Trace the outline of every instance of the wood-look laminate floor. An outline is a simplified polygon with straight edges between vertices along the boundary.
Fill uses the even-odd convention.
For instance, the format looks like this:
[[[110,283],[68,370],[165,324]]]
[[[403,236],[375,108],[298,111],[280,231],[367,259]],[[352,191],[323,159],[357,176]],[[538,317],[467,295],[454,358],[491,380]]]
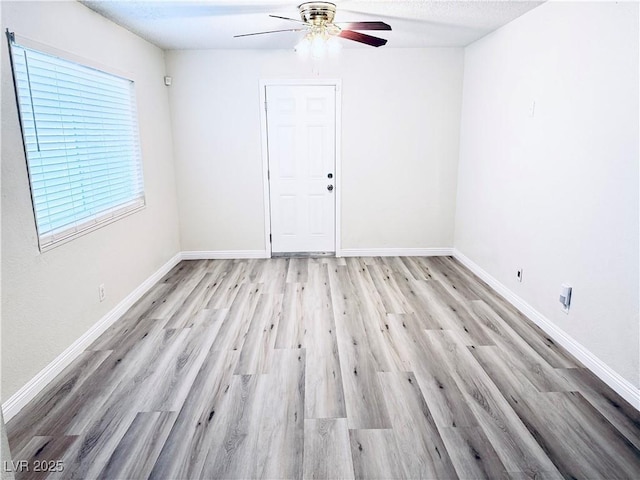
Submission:
[[[392,258],[229,260],[182,262],[149,292],[7,425],[14,462],[27,459],[32,471],[17,472],[17,478],[43,477],[32,470],[35,460],[62,460],[65,469],[51,478],[185,479],[212,478],[462,478],[519,478],[640,479],[640,414],[602,383],[453,258]]]

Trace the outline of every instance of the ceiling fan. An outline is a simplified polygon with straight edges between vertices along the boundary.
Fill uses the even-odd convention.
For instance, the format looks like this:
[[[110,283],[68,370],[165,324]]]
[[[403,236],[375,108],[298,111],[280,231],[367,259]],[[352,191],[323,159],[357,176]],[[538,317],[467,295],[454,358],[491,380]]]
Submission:
[[[269,15],[270,17],[277,18],[302,24],[299,28],[277,30],[236,35],[234,38],[282,32],[307,32],[305,38],[309,41],[316,39],[322,39],[326,40],[332,37],[339,37],[376,47],[384,46],[388,41],[385,39],[358,32],[363,30],[367,31],[374,30],[392,30],[389,25],[381,21],[347,22],[335,23],[334,19],[336,11],[336,4],[322,1],[320,2],[306,2],[297,6],[302,20],[274,15]]]

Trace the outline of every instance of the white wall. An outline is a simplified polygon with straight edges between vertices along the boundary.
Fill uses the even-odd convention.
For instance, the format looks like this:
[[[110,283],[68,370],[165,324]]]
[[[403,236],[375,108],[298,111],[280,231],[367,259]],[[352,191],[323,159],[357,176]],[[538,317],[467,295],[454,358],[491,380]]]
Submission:
[[[343,49],[338,58],[317,64],[297,58],[293,51],[173,51],[167,53],[167,71],[174,78],[170,93],[180,217],[180,231],[183,250],[265,250],[259,92],[259,80],[267,79],[342,78],[342,248],[423,248],[452,246],[463,64],[462,49]]]
[[[2,401],[8,398],[77,339],[127,295],[179,251],[177,213],[167,90],[163,84],[164,60],[162,51],[103,18],[76,2],[2,2],[2,29],[8,28],[17,34],[133,75],[136,87],[147,206],[144,210],[45,253],[39,253],[29,191],[28,181],[5,38],[2,34],[2,381]],[[98,299],[98,286],[101,282],[106,286],[107,298],[102,304]]]
[[[639,144],[638,3],[549,2],[535,9],[465,49],[465,63],[455,239],[456,248],[635,386],[640,386],[639,319]],[[558,296],[563,281],[575,287],[570,314],[561,313]],[[516,269],[524,268],[523,283],[516,282]],[[529,117],[529,106],[535,100],[535,115]]]

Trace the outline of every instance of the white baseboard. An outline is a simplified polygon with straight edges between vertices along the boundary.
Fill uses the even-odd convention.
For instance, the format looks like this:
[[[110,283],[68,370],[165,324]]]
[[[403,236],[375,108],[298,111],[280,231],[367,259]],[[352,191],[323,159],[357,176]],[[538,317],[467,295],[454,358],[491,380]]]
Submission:
[[[459,251],[451,248],[385,248],[383,249],[346,249],[339,252],[339,256],[364,256],[368,257],[383,256],[453,256],[500,294],[574,356],[615,391],[640,411],[640,390],[634,386],[562,330]],[[4,403],[2,409],[6,422],[16,415],[19,411],[41,391],[94,341],[116,321],[157,282],[182,260],[213,259],[269,258],[268,252],[260,250],[239,250],[237,251],[189,251],[178,253],[147,279],[70,346]]]
[[[182,251],[181,256],[182,260],[226,259],[236,259],[267,258],[271,257],[266,250],[224,250],[222,251]]]
[[[375,257],[398,256],[449,256],[453,255],[453,248],[366,248],[364,249],[343,249],[336,253],[338,257]]]
[[[155,284],[159,281],[176,265],[182,260],[182,255],[178,253],[147,279],[125,298],[114,308],[105,315],[86,332],[7,400],[2,405],[2,409],[6,422],[16,415],[21,409],[39,393],[58,375],[83,352],[105,331],[114,323],[137,301]]]
[[[374,248],[372,249],[343,249],[336,252],[336,256],[341,257],[365,257],[388,256],[453,256],[453,248]],[[221,251],[182,251],[182,260],[221,259],[233,259],[270,258],[269,252],[265,250],[225,250]]]
[[[454,257],[506,299],[516,308],[548,334],[552,339],[563,347],[604,382],[637,409],[640,410],[640,390],[621,376],[605,363],[564,331],[504,285],[458,250],[454,249]]]

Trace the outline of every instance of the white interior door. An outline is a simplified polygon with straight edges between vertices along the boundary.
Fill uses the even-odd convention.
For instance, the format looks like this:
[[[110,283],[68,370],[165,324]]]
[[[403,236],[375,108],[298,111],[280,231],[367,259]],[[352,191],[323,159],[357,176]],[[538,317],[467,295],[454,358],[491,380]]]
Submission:
[[[336,100],[335,86],[315,85],[267,85],[266,90],[266,109],[269,174],[272,253],[299,252],[335,252],[335,212]]]

